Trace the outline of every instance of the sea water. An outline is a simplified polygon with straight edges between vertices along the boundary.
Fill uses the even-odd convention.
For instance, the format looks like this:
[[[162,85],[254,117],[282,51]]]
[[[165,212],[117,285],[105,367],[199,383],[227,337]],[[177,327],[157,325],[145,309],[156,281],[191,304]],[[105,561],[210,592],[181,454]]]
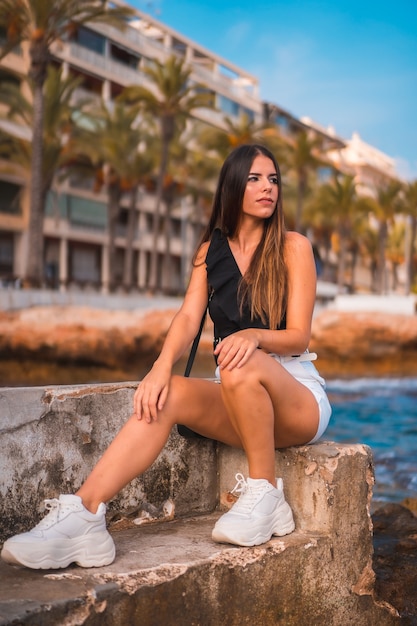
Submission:
[[[327,380],[327,390],[333,409],[331,421],[323,439],[346,443],[363,443],[369,445],[374,456],[375,472],[374,501],[400,502],[406,498],[417,498],[417,378],[363,378],[347,380]]]

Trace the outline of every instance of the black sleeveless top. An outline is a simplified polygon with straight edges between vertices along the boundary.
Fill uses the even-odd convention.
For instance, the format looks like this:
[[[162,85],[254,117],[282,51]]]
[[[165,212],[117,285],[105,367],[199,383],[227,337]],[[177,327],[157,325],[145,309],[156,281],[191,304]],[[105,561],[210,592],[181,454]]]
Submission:
[[[207,253],[206,259],[208,283],[210,288],[209,307],[209,313],[214,325],[214,331],[215,343],[233,333],[248,328],[258,328],[269,329],[268,324],[264,324],[259,317],[251,319],[249,306],[245,305],[241,316],[237,295],[239,284],[242,277],[240,270],[232,253],[226,236],[221,233],[220,229],[215,229]],[[285,328],[285,319],[279,328]]]

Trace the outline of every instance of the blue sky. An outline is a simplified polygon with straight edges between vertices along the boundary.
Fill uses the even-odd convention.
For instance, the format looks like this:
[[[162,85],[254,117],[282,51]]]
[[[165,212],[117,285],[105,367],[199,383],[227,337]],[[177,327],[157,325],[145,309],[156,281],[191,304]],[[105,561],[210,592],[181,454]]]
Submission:
[[[297,117],[306,116],[325,127],[332,126],[340,137],[350,138],[355,131],[366,141],[396,160],[398,173],[407,179],[417,179],[417,0],[349,0],[321,0],[251,0],[134,0],[129,3],[259,78],[261,98],[276,103]]]

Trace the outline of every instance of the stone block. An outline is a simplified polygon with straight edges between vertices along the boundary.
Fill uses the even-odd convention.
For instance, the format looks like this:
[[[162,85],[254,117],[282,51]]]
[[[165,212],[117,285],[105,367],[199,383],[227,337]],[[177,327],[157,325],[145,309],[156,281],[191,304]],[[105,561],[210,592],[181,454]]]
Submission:
[[[63,386],[39,388],[3,388],[0,392],[0,444],[2,452],[0,456],[0,541],[31,527],[42,517],[43,500],[64,493],[72,493],[77,490],[131,413],[133,395],[136,383]],[[217,488],[215,443],[210,441],[187,441],[173,431],[165,447],[152,467],[140,477],[132,481],[109,505],[109,518],[124,516],[135,518],[144,516],[153,519],[211,512],[216,507]]]

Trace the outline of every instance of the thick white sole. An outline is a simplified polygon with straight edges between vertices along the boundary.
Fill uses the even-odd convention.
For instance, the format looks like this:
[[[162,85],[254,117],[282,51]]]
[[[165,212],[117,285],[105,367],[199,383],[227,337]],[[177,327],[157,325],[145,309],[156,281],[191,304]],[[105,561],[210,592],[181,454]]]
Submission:
[[[99,567],[111,564],[115,557],[115,546],[112,538],[107,531],[103,531],[72,539],[67,539],[32,542],[19,542],[12,539],[6,541],[1,552],[1,558],[9,564],[20,565],[33,569],[58,569],[68,567],[71,563],[75,563],[82,567]]]
[[[216,524],[212,532],[212,539],[217,542],[222,543],[228,543],[245,547],[248,547],[262,544],[270,540],[272,536],[283,536],[289,534],[294,531],[295,525],[290,507],[288,505],[288,509],[284,516],[281,510],[277,520],[272,517],[272,520],[267,518],[262,522],[258,519],[256,525],[253,521],[253,528],[245,528],[243,519],[241,525],[235,522],[233,525],[225,521],[220,518]]]

